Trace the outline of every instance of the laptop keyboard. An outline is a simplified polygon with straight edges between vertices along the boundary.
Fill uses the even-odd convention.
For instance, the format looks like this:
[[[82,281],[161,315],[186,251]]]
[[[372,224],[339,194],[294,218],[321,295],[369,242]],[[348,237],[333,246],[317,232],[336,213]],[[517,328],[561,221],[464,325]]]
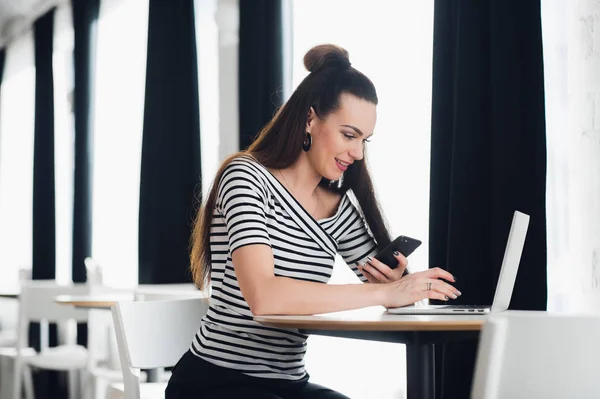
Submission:
[[[464,308],[479,309],[483,309],[491,307],[488,305],[448,305],[449,307],[454,308]]]
[[[451,309],[458,312],[463,312],[480,313],[484,312],[485,309],[489,309],[491,307],[488,305],[447,305],[442,308]]]

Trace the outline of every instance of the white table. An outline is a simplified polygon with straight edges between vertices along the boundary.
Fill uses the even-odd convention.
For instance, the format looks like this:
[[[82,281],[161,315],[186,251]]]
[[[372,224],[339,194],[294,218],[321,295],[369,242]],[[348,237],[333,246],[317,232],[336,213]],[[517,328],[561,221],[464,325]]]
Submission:
[[[487,316],[483,315],[394,315],[387,313],[383,307],[372,307],[359,310],[307,316],[261,316],[253,318],[259,323],[273,327],[297,329],[304,333],[311,334],[406,344],[407,362],[407,399],[435,399],[435,382],[434,345],[455,341],[478,338]]]

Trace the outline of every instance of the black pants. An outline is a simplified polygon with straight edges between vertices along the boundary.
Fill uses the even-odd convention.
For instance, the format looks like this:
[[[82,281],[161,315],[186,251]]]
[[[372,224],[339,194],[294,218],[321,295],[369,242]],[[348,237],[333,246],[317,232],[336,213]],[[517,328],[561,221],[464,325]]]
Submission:
[[[217,366],[198,357],[188,351],[182,357],[172,371],[172,375],[165,392],[165,399],[203,399],[207,398],[232,399],[248,398],[265,399],[301,399],[305,398],[328,399],[349,399],[344,395],[319,385],[311,383],[307,379],[300,381],[288,381],[276,379],[261,378],[248,376],[236,370]]]

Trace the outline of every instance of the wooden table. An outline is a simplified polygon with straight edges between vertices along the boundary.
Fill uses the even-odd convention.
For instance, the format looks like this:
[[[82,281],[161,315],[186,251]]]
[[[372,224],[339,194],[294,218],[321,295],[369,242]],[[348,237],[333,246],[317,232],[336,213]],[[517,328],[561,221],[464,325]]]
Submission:
[[[70,305],[81,308],[94,309],[109,309],[119,301],[134,301],[134,293],[124,293],[110,294],[106,294],[88,295],[81,295],[77,296],[71,295],[60,295],[55,298],[55,302],[61,304]]]
[[[134,290],[122,289],[106,292],[92,293],[88,295],[80,295],[76,296],[70,295],[60,295],[55,298],[55,302],[62,304],[75,306],[75,307],[91,309],[109,309],[119,301],[145,300],[144,297],[151,297],[158,294],[161,299],[173,299],[187,297],[191,298],[196,297],[208,297],[205,292],[190,288],[180,289],[173,288],[173,285],[151,286],[146,286],[140,285]]]
[[[258,323],[279,328],[299,329],[302,333],[406,344],[407,362],[407,399],[435,399],[435,378],[434,345],[455,341],[470,339],[477,339],[487,317],[483,315],[413,315],[409,316],[388,314],[383,307],[374,307],[359,310],[308,316],[258,316],[254,318]]]
[[[0,286],[0,298],[18,298],[20,294],[21,288],[20,290],[20,285],[3,285],[5,286]]]

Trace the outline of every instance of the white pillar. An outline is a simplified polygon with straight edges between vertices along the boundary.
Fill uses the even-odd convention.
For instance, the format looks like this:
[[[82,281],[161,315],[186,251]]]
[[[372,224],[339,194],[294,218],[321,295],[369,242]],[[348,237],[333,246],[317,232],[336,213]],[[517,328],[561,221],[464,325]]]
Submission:
[[[569,195],[568,199],[569,219],[569,241],[572,269],[575,279],[573,288],[582,293],[588,304],[600,294],[600,65],[600,2],[589,0],[568,0],[568,89],[569,121],[568,126],[569,146],[566,150],[569,158]],[[594,305],[600,310],[598,302]]]
[[[587,310],[600,311],[600,3],[590,0],[542,0],[542,8],[548,163],[547,198],[549,310]]]
[[[219,35],[219,118],[220,122],[219,137],[219,161],[222,162],[226,157],[239,150],[239,122],[238,99],[238,56],[239,34],[239,5],[238,0],[218,0],[217,10],[215,16],[217,22]]]

